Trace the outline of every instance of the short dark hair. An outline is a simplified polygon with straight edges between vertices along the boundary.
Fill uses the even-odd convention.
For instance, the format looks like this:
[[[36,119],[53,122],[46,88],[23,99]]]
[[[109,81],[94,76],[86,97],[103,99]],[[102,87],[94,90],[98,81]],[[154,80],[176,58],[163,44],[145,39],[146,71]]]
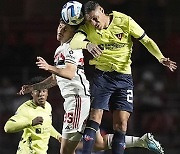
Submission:
[[[87,14],[88,14],[92,11],[94,10],[99,6],[100,6],[98,2],[94,1],[88,1],[88,2],[84,4],[83,11],[84,15]]]
[[[62,23],[66,24],[64,20],[61,18],[60,17],[59,23],[61,23],[62,21]]]

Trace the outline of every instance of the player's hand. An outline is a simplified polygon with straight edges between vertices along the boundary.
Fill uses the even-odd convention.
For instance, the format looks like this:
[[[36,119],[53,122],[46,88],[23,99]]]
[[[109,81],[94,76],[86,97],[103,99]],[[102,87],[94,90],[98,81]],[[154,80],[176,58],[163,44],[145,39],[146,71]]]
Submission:
[[[92,57],[97,57],[98,56],[103,52],[97,45],[90,43],[88,43],[86,47],[89,52],[94,56]]]
[[[22,89],[16,94],[21,95],[23,95],[29,93],[33,91],[33,86],[31,85],[24,85],[20,88]]]
[[[41,57],[37,57],[37,60],[36,65],[40,68],[38,69],[49,70],[49,64]]]
[[[42,125],[43,121],[43,118],[39,116],[35,118],[32,120],[32,126],[34,126],[40,124]]]
[[[177,67],[176,62],[172,61],[168,58],[161,58],[160,63],[161,63],[165,66],[169,68],[173,73],[174,69],[175,71]]]

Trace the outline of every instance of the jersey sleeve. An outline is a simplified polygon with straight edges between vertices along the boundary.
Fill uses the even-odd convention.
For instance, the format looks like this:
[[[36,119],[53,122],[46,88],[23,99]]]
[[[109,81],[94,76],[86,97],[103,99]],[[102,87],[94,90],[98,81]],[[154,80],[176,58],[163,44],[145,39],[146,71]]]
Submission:
[[[23,108],[19,108],[16,113],[15,115],[10,118],[9,119],[6,123],[4,127],[5,132],[10,133],[18,132],[32,125],[32,121],[29,120],[26,115],[27,114],[27,110],[26,110]]]
[[[158,59],[159,62],[163,57],[164,59],[164,57],[156,43],[150,38],[146,35],[139,41],[147,48],[147,49],[150,53]]]
[[[50,135],[56,139],[59,140],[59,139],[61,136],[61,135],[51,124],[51,131]]]
[[[81,49],[86,49],[86,48],[88,41],[85,41],[86,37],[87,37],[85,33],[81,31],[78,31],[74,36],[70,43],[70,48],[74,50]]]
[[[79,60],[81,57],[80,56],[82,52],[82,50],[71,50],[69,47],[69,50],[65,56],[65,63],[68,63],[66,62],[71,63],[77,65],[78,65]]]
[[[144,30],[130,17],[129,18],[129,29],[130,33],[133,37],[138,39],[142,39],[145,34]]]
[[[129,18],[129,21],[130,33],[133,37],[138,39],[147,49],[148,51],[160,61],[161,58],[165,58],[164,57],[156,43],[150,38],[146,35],[143,29],[131,18]]]

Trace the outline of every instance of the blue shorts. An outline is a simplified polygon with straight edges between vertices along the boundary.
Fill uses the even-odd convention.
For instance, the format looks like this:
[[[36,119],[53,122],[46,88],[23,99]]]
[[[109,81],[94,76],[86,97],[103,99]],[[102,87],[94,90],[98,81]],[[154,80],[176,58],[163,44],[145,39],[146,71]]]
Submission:
[[[133,84],[132,75],[119,73],[115,71],[111,72],[104,72],[96,69],[95,72],[93,79],[93,80],[90,90],[91,88],[91,92],[92,102],[91,107],[95,109],[112,110],[120,110],[124,111],[133,112]]]

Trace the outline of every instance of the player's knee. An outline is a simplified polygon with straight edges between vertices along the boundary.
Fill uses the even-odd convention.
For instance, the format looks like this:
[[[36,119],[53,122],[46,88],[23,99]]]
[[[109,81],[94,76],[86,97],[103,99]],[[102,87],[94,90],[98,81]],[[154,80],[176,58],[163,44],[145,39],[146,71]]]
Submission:
[[[102,116],[103,114],[103,110],[99,109],[91,109],[90,114],[90,120],[96,121],[97,123],[101,123]]]
[[[121,121],[113,125],[113,129],[116,131],[119,131],[126,132],[127,128],[127,122],[128,121],[125,120]]]

